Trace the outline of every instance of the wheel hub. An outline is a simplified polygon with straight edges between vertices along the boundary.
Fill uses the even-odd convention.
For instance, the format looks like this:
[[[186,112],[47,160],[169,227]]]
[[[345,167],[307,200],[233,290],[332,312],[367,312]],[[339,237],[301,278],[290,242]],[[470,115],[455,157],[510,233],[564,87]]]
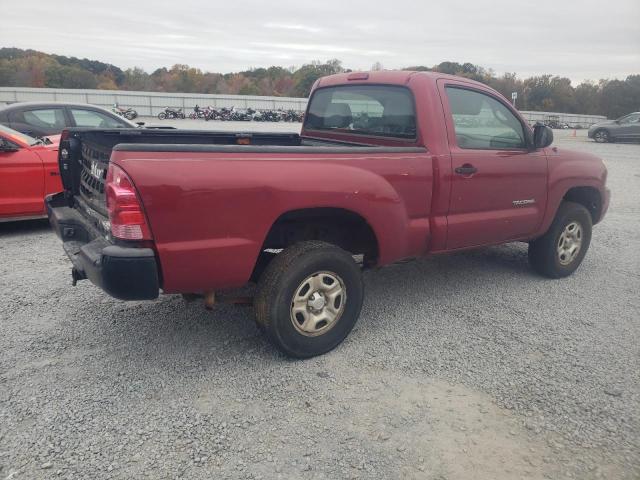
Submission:
[[[307,303],[310,308],[316,311],[320,311],[326,306],[326,301],[321,292],[315,291],[310,297]]]
[[[323,334],[335,325],[343,313],[346,301],[346,287],[341,279],[337,274],[330,272],[318,272],[304,279],[294,293],[291,303],[291,321],[298,332],[306,336],[315,336]]]
[[[559,263],[564,266],[568,265],[574,261],[581,249],[582,243],[582,226],[577,222],[572,222],[566,226],[559,238],[557,248],[557,252]]]

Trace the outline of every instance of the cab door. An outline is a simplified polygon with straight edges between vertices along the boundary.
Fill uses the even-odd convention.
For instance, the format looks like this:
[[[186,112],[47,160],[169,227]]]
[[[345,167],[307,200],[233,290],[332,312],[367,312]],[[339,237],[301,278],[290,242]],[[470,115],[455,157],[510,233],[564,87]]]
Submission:
[[[453,249],[485,245],[526,238],[535,232],[541,223],[546,206],[547,194],[547,158],[543,150],[531,150],[531,134],[529,130],[506,102],[490,90],[462,82],[441,79],[438,83],[447,125],[447,132],[452,161],[452,186],[448,216],[447,249]]]
[[[44,214],[44,177],[43,164],[41,158],[27,147],[18,144],[12,141],[0,136],[0,218],[9,218]]]

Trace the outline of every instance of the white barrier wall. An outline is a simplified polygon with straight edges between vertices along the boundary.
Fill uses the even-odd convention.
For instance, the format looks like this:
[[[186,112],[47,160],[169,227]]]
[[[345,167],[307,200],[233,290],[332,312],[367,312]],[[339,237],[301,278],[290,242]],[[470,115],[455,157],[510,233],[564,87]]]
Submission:
[[[155,116],[166,107],[181,107],[188,114],[196,104],[200,106],[248,108],[261,109],[278,109],[302,111],[306,110],[307,98],[205,94],[193,94],[150,92],[99,90],[65,89],[11,87],[0,87],[0,104],[29,101],[59,101],[94,104],[109,109],[116,103],[125,107],[132,107],[142,116]],[[566,123],[571,127],[580,126],[584,128],[607,119],[603,116],[558,113],[554,112],[520,111],[529,123],[555,121]]]
[[[302,111],[306,109],[307,99],[303,98],[232,95],[190,94],[154,92],[119,91],[107,90],[59,89],[43,88],[0,87],[0,104],[31,101],[47,102],[52,101],[58,101],[80,103],[88,103],[110,109],[115,102],[121,106],[134,108],[142,116],[155,116],[166,107],[181,107],[187,114],[197,104],[202,107],[211,106],[215,108],[226,107],[265,109],[278,109]]]
[[[521,111],[521,113],[530,124],[538,122],[544,123],[552,120],[561,123],[567,123],[571,128],[578,127],[586,128],[592,125],[607,120],[607,117],[598,115],[592,115],[572,114],[552,112],[528,111]]]

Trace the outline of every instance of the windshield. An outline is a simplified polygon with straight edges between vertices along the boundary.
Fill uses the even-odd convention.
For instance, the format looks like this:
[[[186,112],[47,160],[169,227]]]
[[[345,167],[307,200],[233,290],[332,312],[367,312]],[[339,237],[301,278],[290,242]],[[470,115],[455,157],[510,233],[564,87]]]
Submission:
[[[44,143],[40,140],[35,138],[28,135],[24,134],[0,124],[0,133],[4,136],[9,139],[14,139],[27,144],[31,146],[42,143]]]
[[[305,119],[305,129],[312,130],[333,130],[351,134],[403,138],[416,138],[415,110],[412,93],[405,87],[386,85],[341,85],[341,86],[322,88],[315,91],[310,101],[308,113]]]

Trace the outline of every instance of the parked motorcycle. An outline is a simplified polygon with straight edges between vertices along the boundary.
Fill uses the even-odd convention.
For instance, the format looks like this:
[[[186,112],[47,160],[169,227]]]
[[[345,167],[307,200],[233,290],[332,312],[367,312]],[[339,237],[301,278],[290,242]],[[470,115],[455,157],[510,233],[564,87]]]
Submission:
[[[158,118],[161,120],[168,119],[184,119],[185,115],[181,108],[167,107],[163,111],[158,114]]]
[[[205,109],[200,108],[198,105],[195,105],[193,112],[189,114],[189,118],[194,119],[204,119],[206,115],[207,111],[210,107],[206,107]]]
[[[283,115],[283,118],[285,122],[301,122],[302,120],[302,114],[298,112],[291,109],[286,111],[285,111]]]
[[[250,121],[253,119],[253,115],[257,112],[253,109],[249,108],[245,110],[236,110],[234,109],[229,119],[235,121]]]
[[[138,115],[137,111],[130,107],[126,108],[127,107],[120,107],[116,102],[111,110],[116,114],[125,118],[129,120],[131,120],[135,119]]]
[[[234,107],[222,107],[218,109],[209,106],[204,108],[199,107],[189,114],[189,118],[194,119],[203,118],[207,121],[211,120],[226,121],[246,121],[269,122],[303,122],[304,113],[292,109],[286,110],[281,109],[273,110],[257,110],[250,107],[245,109],[237,109]],[[175,109],[167,109],[159,115],[159,118],[184,118],[184,116],[172,117],[170,111]]]

